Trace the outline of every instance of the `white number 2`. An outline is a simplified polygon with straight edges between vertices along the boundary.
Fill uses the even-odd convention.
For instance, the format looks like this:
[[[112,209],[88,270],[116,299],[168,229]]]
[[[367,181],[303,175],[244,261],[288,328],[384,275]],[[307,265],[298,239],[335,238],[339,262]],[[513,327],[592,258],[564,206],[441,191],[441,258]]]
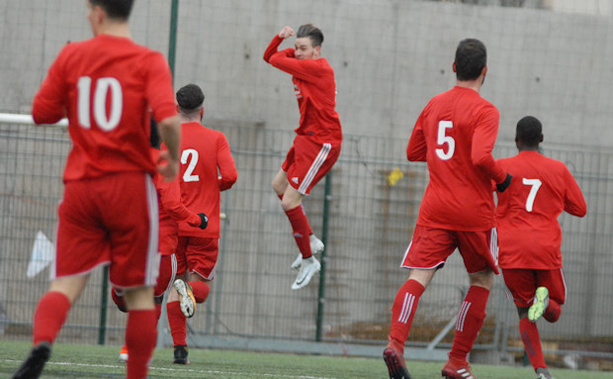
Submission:
[[[446,133],[447,129],[453,128],[453,124],[452,121],[439,121],[438,128],[437,140],[437,144],[442,146],[447,143],[448,147],[446,154],[443,148],[439,148],[435,149],[437,156],[442,160],[446,160],[450,159],[453,155],[455,151],[455,140],[451,136],[447,136]]]
[[[533,208],[533,206],[537,193],[542,183],[539,179],[529,179],[523,178],[523,184],[531,186],[531,187],[526,203],[526,211],[528,212],[532,212]]]
[[[185,164],[189,161],[188,166],[183,176],[184,182],[190,182],[199,181],[199,175],[193,175],[194,170],[198,161],[199,155],[197,150],[191,149],[187,149],[182,152],[181,159],[181,164]]]
[[[117,79],[112,77],[104,77],[98,79],[96,82],[93,101],[94,101],[93,114],[95,121],[100,128],[106,131],[110,131],[117,127],[121,119],[123,107],[123,95],[121,85]],[[90,100],[92,81],[91,77],[84,76],[79,78],[77,85],[78,89],[78,119],[81,126],[87,129],[91,128],[90,105]],[[110,113],[107,118],[106,110],[107,96],[110,90]]]

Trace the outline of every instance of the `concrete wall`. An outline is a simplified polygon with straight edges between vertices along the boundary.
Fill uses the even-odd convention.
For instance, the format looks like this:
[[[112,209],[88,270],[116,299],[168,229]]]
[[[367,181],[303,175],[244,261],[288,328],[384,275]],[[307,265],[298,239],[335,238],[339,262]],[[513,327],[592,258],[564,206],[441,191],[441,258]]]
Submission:
[[[611,17],[565,13],[543,10],[433,2],[389,0],[318,0],[309,2],[290,0],[181,0],[179,11],[179,26],[176,65],[176,86],[196,81],[207,93],[207,119],[262,121],[269,128],[294,129],[298,118],[289,76],[268,65],[260,58],[270,39],[286,24],[296,27],[304,23],[315,23],[325,32],[323,52],[336,70],[338,89],[338,110],[347,133],[407,138],[419,112],[430,97],[455,84],[451,66],[456,45],[463,37],[475,37],[484,41],[488,48],[490,69],[482,94],[500,108],[502,117],[499,140],[512,141],[516,121],[526,114],[533,114],[544,122],[547,143],[608,147],[613,144],[613,129],[606,127],[613,114],[609,103],[613,74],[606,64],[613,59],[613,25]],[[52,1],[8,0],[0,3],[4,19],[0,27],[0,84],[5,89],[0,96],[0,111],[28,112],[32,98],[52,60],[66,41],[86,39],[91,35],[85,16],[85,4]],[[138,0],[132,18],[133,38],[167,54],[170,1]]]

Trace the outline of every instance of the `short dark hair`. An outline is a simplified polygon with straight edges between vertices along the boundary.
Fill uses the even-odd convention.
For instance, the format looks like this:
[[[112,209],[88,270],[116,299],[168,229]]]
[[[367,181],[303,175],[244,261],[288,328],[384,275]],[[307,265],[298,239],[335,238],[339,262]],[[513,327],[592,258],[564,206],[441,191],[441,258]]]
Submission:
[[[487,54],[485,45],[480,40],[469,38],[461,41],[458,45],[455,56],[456,74],[457,79],[461,81],[473,80],[478,78],[481,74],[483,69],[487,64]]]
[[[536,118],[532,116],[526,116],[518,121],[516,129],[516,139],[523,142],[523,144],[529,147],[537,147],[541,141],[542,133],[542,125],[540,121]]]
[[[324,40],[323,32],[318,28],[311,24],[305,24],[300,26],[296,35],[297,38],[309,37],[312,41],[313,47],[321,46]]]
[[[90,4],[94,6],[99,6],[103,8],[106,12],[109,18],[114,19],[127,21],[130,15],[133,6],[134,0],[89,0]]]
[[[182,110],[189,111],[194,110],[198,108],[203,104],[205,97],[201,89],[198,85],[194,84],[187,84],[178,90],[176,94],[176,99],[179,106]]]

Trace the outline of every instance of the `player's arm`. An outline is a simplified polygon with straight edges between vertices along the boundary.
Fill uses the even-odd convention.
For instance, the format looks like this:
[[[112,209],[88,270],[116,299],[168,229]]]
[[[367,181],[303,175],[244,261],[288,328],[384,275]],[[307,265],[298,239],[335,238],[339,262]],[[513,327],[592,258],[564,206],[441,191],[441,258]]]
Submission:
[[[66,116],[66,109],[63,100],[65,96],[66,88],[61,68],[63,55],[60,53],[58,57],[52,64],[46,77],[34,98],[32,108],[32,116],[36,125],[47,124],[53,124],[59,121]]]
[[[426,161],[427,155],[427,146],[424,133],[423,132],[423,127],[422,125],[424,112],[421,113],[415,125],[413,130],[406,151],[408,161]]]
[[[218,182],[220,191],[227,190],[233,186],[237,179],[237,171],[233,157],[232,158],[230,147],[224,135],[221,135],[217,142],[217,161],[219,172]]]
[[[476,125],[473,137],[471,155],[471,159],[474,165],[483,171],[496,183],[498,192],[502,192],[507,189],[511,182],[512,176],[504,171],[498,162],[494,160],[492,152],[495,142],[497,136],[499,120],[499,112],[493,107],[482,114]]]
[[[161,138],[168,149],[161,152],[160,157],[157,163],[159,172],[165,179],[169,181],[173,180],[179,169],[179,164],[178,153],[180,142],[181,129],[180,120],[176,112],[174,93],[172,82],[172,77],[169,66],[163,56],[159,53],[155,52],[148,58],[146,66],[148,77],[146,91],[146,95],[154,117],[158,125],[158,130]]]
[[[575,216],[580,217],[584,217],[587,211],[587,206],[584,197],[580,188],[576,181],[568,169],[567,169],[565,173],[565,179],[566,191],[564,199],[564,210],[568,213]]]
[[[198,227],[202,229],[206,228],[208,221],[208,217],[203,213],[196,214],[189,211],[184,205],[181,200],[180,186],[177,178],[174,180],[169,182],[159,178],[156,184],[164,210],[169,214],[172,219],[178,222],[185,221],[191,226]]]

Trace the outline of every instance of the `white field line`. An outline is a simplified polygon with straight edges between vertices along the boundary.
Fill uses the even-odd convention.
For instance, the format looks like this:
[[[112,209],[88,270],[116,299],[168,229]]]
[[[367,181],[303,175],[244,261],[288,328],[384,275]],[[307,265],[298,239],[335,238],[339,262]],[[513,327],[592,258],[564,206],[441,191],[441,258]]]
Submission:
[[[181,372],[214,374],[219,375],[231,375],[239,377],[255,377],[278,378],[314,379],[335,379],[330,377],[323,377],[299,375],[288,375],[268,374],[245,372],[210,370],[202,370],[183,368],[170,368],[149,366],[149,373],[152,374],[156,371],[181,373]],[[61,366],[80,367],[107,368],[120,369],[125,367],[125,365],[91,364],[87,364],[71,362],[63,362],[52,361],[47,362],[46,366]],[[2,362],[7,363],[21,363],[21,361],[10,359],[3,359]]]

